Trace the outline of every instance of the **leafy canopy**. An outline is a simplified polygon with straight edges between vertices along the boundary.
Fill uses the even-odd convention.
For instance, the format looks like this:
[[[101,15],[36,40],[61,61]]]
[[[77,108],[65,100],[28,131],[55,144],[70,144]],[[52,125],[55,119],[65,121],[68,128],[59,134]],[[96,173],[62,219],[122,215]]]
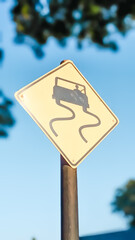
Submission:
[[[133,27],[133,21],[135,17],[135,1],[133,0],[85,0],[50,0],[48,5],[43,4],[40,0],[17,0],[16,4],[12,10],[13,15],[13,19],[16,23],[16,42],[22,43],[23,42],[29,42],[26,36],[28,36],[35,40],[36,43],[31,42],[32,47],[38,57],[41,57],[43,54],[41,46],[46,43],[49,37],[52,36],[63,46],[65,46],[68,37],[73,37],[77,40],[78,47],[82,47],[82,40],[87,39],[90,44],[94,43],[98,46],[105,48],[109,48],[116,51],[118,47],[115,41],[112,40],[114,33],[118,32],[124,35]]]
[[[10,107],[11,107],[13,103],[6,97],[5,96],[1,90],[0,91],[0,137],[7,137],[8,135],[8,127],[9,127],[13,126],[15,121],[14,120],[10,111]]]
[[[112,203],[113,211],[116,212],[122,212],[125,216],[129,218],[129,222],[130,226],[131,226],[135,227],[135,180],[130,180],[124,187],[117,189],[114,200]]]

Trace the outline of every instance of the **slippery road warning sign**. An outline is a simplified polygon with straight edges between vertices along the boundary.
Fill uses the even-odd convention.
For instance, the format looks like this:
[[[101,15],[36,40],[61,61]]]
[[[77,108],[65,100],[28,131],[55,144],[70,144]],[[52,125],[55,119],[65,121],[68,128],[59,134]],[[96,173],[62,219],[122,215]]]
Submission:
[[[80,163],[112,130],[118,123],[118,119],[89,83],[75,66],[72,61],[66,61],[66,62],[41,77],[18,91],[15,95],[16,98],[23,107],[57,148],[70,165],[75,169]]]

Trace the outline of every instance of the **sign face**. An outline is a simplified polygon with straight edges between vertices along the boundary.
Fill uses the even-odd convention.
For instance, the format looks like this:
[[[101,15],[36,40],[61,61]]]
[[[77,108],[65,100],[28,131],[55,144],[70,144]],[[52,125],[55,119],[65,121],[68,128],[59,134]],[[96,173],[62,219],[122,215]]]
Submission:
[[[112,130],[119,122],[117,118],[114,114],[89,83],[75,66],[72,61],[67,60],[67,61],[43,76],[18,91],[15,95],[16,98],[23,107],[56,147],[67,161],[75,169],[80,163]]]

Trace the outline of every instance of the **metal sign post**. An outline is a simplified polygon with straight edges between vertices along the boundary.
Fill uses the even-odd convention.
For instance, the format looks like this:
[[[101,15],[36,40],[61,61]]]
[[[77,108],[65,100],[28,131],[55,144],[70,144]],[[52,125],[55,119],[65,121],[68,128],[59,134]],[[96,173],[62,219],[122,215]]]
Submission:
[[[64,156],[60,155],[61,165],[61,240],[79,240],[78,212],[78,203],[77,184],[77,168],[75,169],[72,168],[63,157]],[[67,60],[63,60],[61,63],[61,64],[65,62]]]
[[[78,217],[78,204],[77,185],[77,168],[75,169],[72,168],[65,160],[62,155],[60,155],[61,157],[61,240],[79,240],[79,236]]]

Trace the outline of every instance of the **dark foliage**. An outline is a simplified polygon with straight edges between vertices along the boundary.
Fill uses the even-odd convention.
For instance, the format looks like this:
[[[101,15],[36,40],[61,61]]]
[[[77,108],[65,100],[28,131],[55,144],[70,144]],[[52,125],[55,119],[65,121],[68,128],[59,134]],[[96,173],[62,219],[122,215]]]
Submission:
[[[130,226],[135,227],[135,180],[131,180],[122,188],[117,189],[114,200],[112,204],[113,210],[115,212],[122,212],[125,216],[129,218],[129,222]]]
[[[4,52],[1,48],[0,51],[0,61],[1,63],[4,57]]]
[[[13,126],[14,122],[15,122],[12,116],[10,111],[10,107],[11,107],[13,103],[7,98],[4,95],[2,91],[0,91],[0,137],[7,137],[8,135],[7,128]]]
[[[90,43],[94,43],[101,47],[109,48],[115,51],[118,47],[115,41],[111,41],[113,32],[118,32],[125,35],[128,30],[132,28],[133,19],[135,18],[135,4],[134,0],[110,0],[112,1],[104,0],[73,0],[50,0],[48,6],[48,14],[44,11],[47,7],[41,4],[39,0],[17,0],[15,6],[12,11],[13,15],[13,18],[16,23],[16,29],[17,35],[16,40],[21,42],[25,42],[24,36],[28,36],[35,40],[36,46],[36,53],[40,58],[42,55],[42,49],[38,55],[38,52],[42,45],[46,43],[48,38],[52,36],[58,40],[61,45],[65,44],[68,37],[73,36],[77,39],[78,47],[81,47],[83,39],[87,39]]]

